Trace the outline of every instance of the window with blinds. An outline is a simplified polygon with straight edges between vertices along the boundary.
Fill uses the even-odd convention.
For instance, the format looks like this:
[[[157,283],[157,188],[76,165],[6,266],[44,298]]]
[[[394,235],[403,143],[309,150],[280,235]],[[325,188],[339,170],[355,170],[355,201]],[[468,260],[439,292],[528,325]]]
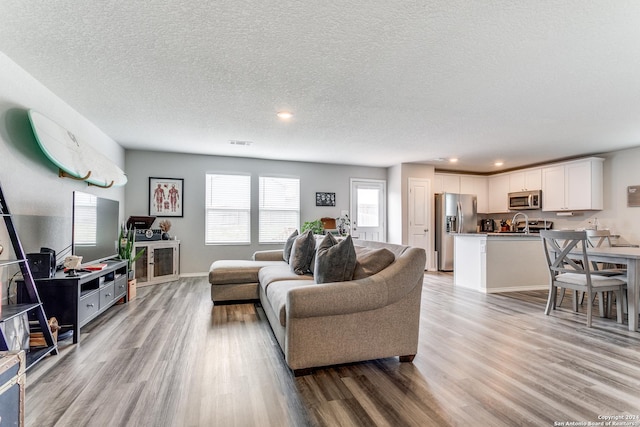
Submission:
[[[247,244],[251,242],[250,218],[251,214],[251,177],[247,175],[236,175],[206,174],[206,205],[205,244]]]
[[[93,195],[79,192],[75,192],[74,197],[74,221],[73,225],[74,229],[73,233],[74,241],[74,245],[92,246],[96,246],[97,240],[97,197]]]
[[[287,238],[294,230],[298,229],[300,221],[300,180],[296,178],[267,177],[261,176],[259,180],[259,243],[280,243],[285,242]]]

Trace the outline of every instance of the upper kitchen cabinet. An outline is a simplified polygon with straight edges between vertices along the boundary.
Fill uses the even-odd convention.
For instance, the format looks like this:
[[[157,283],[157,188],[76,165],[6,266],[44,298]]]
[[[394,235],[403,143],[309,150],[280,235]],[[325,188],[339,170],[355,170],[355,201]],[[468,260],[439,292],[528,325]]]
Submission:
[[[488,208],[490,213],[496,213],[509,212],[508,205],[508,195],[510,188],[510,174],[502,174],[498,175],[490,176],[488,180],[488,191],[489,195],[488,200],[489,206]]]
[[[515,192],[537,190],[542,190],[542,168],[536,168],[510,173],[509,176],[509,192]]]
[[[581,160],[563,163],[548,167],[542,168],[542,211],[550,211],[593,210],[603,210],[603,165],[604,159],[598,158],[589,158]]]
[[[477,197],[477,213],[489,213],[488,186],[488,182],[486,177],[469,175],[460,175],[460,193],[465,194],[475,194]]]
[[[460,175],[454,174],[445,174],[435,173],[434,176],[434,193],[461,193],[460,186]]]
[[[477,209],[478,213],[489,213],[489,206],[487,178],[482,176],[458,174],[438,173],[434,173],[434,193],[444,193],[442,192],[461,194],[475,194],[477,197]]]

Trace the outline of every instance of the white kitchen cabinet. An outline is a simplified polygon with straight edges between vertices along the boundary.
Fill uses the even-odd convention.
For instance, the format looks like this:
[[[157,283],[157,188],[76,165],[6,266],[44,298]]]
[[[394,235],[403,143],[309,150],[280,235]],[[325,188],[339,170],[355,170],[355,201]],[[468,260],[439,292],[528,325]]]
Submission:
[[[515,192],[537,190],[542,189],[542,172],[541,168],[537,168],[533,169],[529,169],[510,173],[509,176],[510,181],[509,186],[509,192]]]
[[[488,188],[488,182],[487,177],[475,175],[440,173],[434,173],[434,193],[441,193],[446,192],[450,193],[471,194],[475,194],[477,198],[478,213],[489,213]]]
[[[542,168],[542,211],[550,211],[593,210],[603,210],[603,165],[604,159],[598,158],[587,159],[563,163],[548,167]]]
[[[497,213],[508,212],[508,195],[510,188],[510,178],[509,174],[498,175],[490,176],[488,180],[488,204],[489,202],[488,211],[491,213]]]
[[[436,173],[434,176],[434,193],[441,193],[445,192],[450,193],[461,193],[460,186],[460,175],[454,174],[445,174]]]
[[[466,175],[460,175],[460,193],[465,194],[475,194],[477,197],[477,213],[489,213],[488,184],[487,178],[482,176]]]

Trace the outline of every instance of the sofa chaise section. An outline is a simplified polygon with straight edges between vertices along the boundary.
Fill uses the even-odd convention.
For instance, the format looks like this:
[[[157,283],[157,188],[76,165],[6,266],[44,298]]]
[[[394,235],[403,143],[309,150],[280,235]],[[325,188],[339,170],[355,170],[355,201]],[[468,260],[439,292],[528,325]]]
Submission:
[[[210,268],[209,275],[209,281],[211,285],[211,299],[215,302],[246,301],[259,300],[258,281],[258,274],[260,269],[266,266],[282,264],[287,265],[283,260],[280,254],[280,261],[274,260],[218,260],[213,262]]]

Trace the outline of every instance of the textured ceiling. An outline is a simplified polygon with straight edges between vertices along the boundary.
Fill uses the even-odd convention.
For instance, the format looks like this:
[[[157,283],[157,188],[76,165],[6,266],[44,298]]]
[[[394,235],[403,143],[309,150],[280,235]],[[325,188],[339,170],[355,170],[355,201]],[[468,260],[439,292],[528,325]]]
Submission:
[[[640,145],[640,1],[564,0],[560,2],[520,0],[328,1],[231,1],[161,0],[124,2],[59,0],[33,3],[22,0],[0,0],[0,50],[126,148],[380,166],[458,156],[458,170],[495,172],[494,161],[500,159],[509,168],[578,155],[609,151]],[[280,110],[292,110],[296,116],[286,123],[274,116]],[[252,141],[251,145],[232,145],[229,140]],[[450,168],[449,164],[436,162],[437,168]]]

